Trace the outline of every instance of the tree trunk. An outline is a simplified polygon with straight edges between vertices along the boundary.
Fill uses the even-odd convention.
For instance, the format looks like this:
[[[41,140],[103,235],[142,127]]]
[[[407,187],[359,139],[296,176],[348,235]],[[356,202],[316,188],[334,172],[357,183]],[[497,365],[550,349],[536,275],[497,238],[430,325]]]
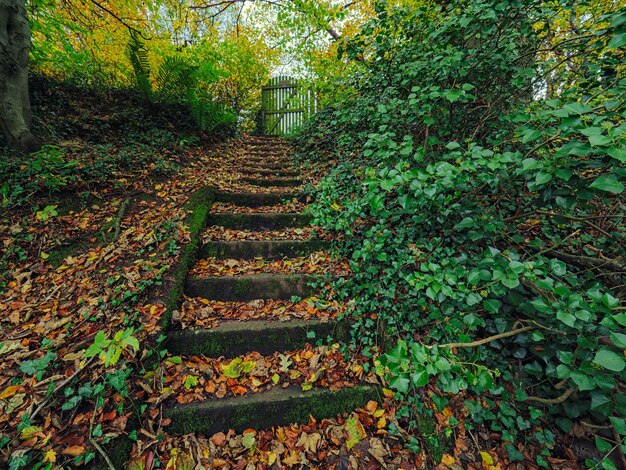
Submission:
[[[31,36],[25,5],[25,0],[0,0],[0,124],[6,140],[6,144],[23,152],[31,152],[40,149],[40,144],[31,131],[31,116],[28,87],[28,65]]]

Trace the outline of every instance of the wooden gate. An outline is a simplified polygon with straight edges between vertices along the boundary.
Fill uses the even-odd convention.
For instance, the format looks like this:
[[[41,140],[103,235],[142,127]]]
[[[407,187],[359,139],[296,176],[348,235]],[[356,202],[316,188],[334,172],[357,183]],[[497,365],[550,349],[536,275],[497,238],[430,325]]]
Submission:
[[[296,79],[285,76],[279,76],[273,78],[266,86],[262,87],[262,98],[260,130],[262,134],[273,135],[284,135],[292,132],[306,123],[311,115],[317,111],[317,105],[315,97],[312,91],[301,86]]]

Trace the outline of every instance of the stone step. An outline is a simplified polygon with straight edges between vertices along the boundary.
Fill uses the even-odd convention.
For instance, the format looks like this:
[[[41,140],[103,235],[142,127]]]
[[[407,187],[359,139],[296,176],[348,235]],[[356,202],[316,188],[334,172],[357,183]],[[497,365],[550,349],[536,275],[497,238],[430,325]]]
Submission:
[[[225,321],[215,328],[209,329],[186,329],[167,332],[168,337],[166,346],[170,353],[180,355],[203,355],[209,357],[235,357],[256,351],[264,355],[270,355],[276,352],[293,350],[301,348],[317,339],[325,339],[330,336],[337,341],[346,342],[349,337],[349,329],[344,322],[330,321],[323,322],[316,319],[311,320],[292,320],[283,322],[262,320],[240,321]]]
[[[268,171],[295,171],[294,167],[289,163],[276,163],[270,162],[264,161],[266,162],[246,162],[246,167],[252,167]]]
[[[191,297],[198,297],[220,301],[247,301],[259,299],[271,299],[288,300],[295,296],[303,298],[311,295],[316,291],[308,284],[321,278],[302,274],[260,274],[258,275],[236,276],[222,276],[201,278],[197,277],[189,277],[186,283],[185,294]]]
[[[260,147],[256,147],[247,149],[243,154],[244,155],[260,156],[264,157],[273,156],[277,156],[282,157],[286,155],[290,152],[290,148],[271,146],[266,146]]]
[[[329,248],[330,242],[323,240],[261,240],[257,241],[245,240],[240,241],[218,241],[205,244],[201,247],[199,257],[204,258],[214,257],[221,259],[244,259],[263,258],[269,260],[306,256],[317,251],[319,251]]]
[[[280,177],[292,177],[299,176],[300,172],[288,170],[278,169],[268,169],[260,167],[244,167],[241,171],[242,173],[250,175],[258,175]]]
[[[245,158],[245,163],[269,163],[276,164],[291,165],[292,163],[291,159],[287,158],[280,157],[258,156],[254,156],[250,155]]]
[[[296,199],[303,202],[305,198],[303,194],[299,192],[282,192],[264,193],[250,192],[232,193],[218,191],[215,196],[215,202],[232,203],[236,205],[250,207],[270,206],[280,204],[286,201],[290,201]]]
[[[254,185],[262,187],[292,187],[299,186],[303,184],[302,180],[298,179],[266,178],[258,178],[246,177],[241,179],[244,182]]]
[[[264,230],[280,230],[286,228],[291,228],[304,227],[309,225],[311,220],[310,216],[299,213],[223,213],[219,214],[211,214],[208,219],[207,226],[216,225],[231,229],[240,230],[251,230],[255,231]]]
[[[378,388],[371,386],[359,386],[333,391],[326,389],[317,389],[305,392],[295,387],[284,389],[276,387],[267,392],[255,393],[233,398],[178,405],[164,409],[164,417],[172,420],[166,430],[171,434],[184,434],[201,432],[209,436],[219,431],[226,432],[230,429],[241,432],[248,428],[259,429],[267,429],[277,426],[308,422],[310,416],[314,416],[317,420],[326,419],[363,407],[371,400],[380,401]]]
[[[289,149],[284,147],[282,148],[276,146],[267,147],[263,148],[257,147],[248,151],[248,155],[261,156],[274,156],[272,155],[280,156],[284,156]]]

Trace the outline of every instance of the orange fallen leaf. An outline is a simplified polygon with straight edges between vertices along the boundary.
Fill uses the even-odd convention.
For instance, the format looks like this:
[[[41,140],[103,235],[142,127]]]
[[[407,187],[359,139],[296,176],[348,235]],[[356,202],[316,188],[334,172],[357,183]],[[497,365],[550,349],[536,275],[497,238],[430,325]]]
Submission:
[[[67,455],[69,455],[75,457],[81,455],[85,452],[85,447],[83,446],[71,446],[69,447],[68,447],[62,451],[62,454]]]
[[[224,445],[226,441],[226,437],[224,433],[222,432],[218,432],[211,437],[210,440],[213,444],[219,447],[223,446]]]
[[[0,399],[4,399],[9,398],[14,395],[16,394],[20,387],[19,385],[14,385],[7,387],[0,395]]]
[[[372,400],[371,400],[366,404],[365,408],[369,413],[373,413],[377,408],[378,407],[378,403],[376,401]]]

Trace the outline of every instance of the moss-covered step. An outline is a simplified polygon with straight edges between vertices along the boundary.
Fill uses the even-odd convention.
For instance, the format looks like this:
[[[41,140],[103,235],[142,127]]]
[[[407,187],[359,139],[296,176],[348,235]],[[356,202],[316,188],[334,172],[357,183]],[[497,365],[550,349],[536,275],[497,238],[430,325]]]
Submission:
[[[249,166],[241,169],[242,173],[250,175],[257,175],[279,177],[295,177],[300,175],[300,173],[296,171],[293,171],[280,168],[276,169],[270,169],[259,167]]]
[[[290,201],[294,199],[300,200],[300,201],[304,199],[304,195],[299,192],[276,192],[268,193],[246,192],[237,193],[221,192],[217,192],[215,196],[215,202],[230,203],[241,206],[252,207],[268,206],[280,204],[286,201]]]
[[[218,327],[210,329],[187,329],[167,332],[168,337],[166,347],[172,354],[183,355],[204,355],[208,357],[235,357],[256,351],[264,355],[269,355],[279,351],[288,351],[298,349],[319,338],[326,340],[329,336],[337,341],[346,341],[349,337],[349,327],[343,322],[315,320],[292,320],[284,322],[260,320],[244,321],[230,321],[222,322]]]
[[[294,168],[292,160],[281,160],[262,158],[247,158],[242,162],[243,166],[262,167],[264,168],[293,170]]]
[[[298,213],[222,213],[209,215],[208,226],[215,225],[222,226],[230,229],[241,230],[279,230],[291,227],[304,227],[309,225],[311,220],[310,216]]]
[[[274,388],[267,392],[257,393],[234,398],[179,405],[164,410],[164,417],[172,419],[171,424],[165,429],[171,434],[186,434],[196,432],[202,432],[208,435],[231,429],[240,432],[248,428],[267,429],[276,426],[308,422],[310,416],[314,416],[317,420],[330,418],[364,406],[371,400],[381,401],[377,387],[365,386],[358,386],[334,391],[326,389],[318,389],[304,392],[298,388]]]
[[[271,165],[287,167],[291,166],[292,162],[289,158],[280,158],[258,157],[252,157],[250,156],[245,158],[245,163],[254,165],[258,164]]]
[[[283,275],[279,274],[258,274],[260,275],[237,276],[224,276],[200,278],[196,277],[188,277],[185,292],[189,297],[198,297],[221,301],[248,301],[258,299],[272,299],[289,300],[293,296],[306,297],[311,295],[316,291],[308,284],[320,278],[313,276],[298,274]]]
[[[249,184],[250,184],[262,187],[290,187],[299,186],[303,184],[302,180],[298,179],[269,178],[262,178],[246,177],[241,180]]]
[[[268,260],[306,256],[312,253],[329,248],[329,242],[324,240],[245,240],[241,241],[219,241],[208,243],[202,246],[199,254],[203,258],[213,257],[221,259],[244,259],[263,258]]]
[[[282,158],[286,158],[286,156],[289,152],[289,150],[285,148],[260,148],[256,148],[247,150],[243,156],[248,157],[252,156],[257,157]]]

